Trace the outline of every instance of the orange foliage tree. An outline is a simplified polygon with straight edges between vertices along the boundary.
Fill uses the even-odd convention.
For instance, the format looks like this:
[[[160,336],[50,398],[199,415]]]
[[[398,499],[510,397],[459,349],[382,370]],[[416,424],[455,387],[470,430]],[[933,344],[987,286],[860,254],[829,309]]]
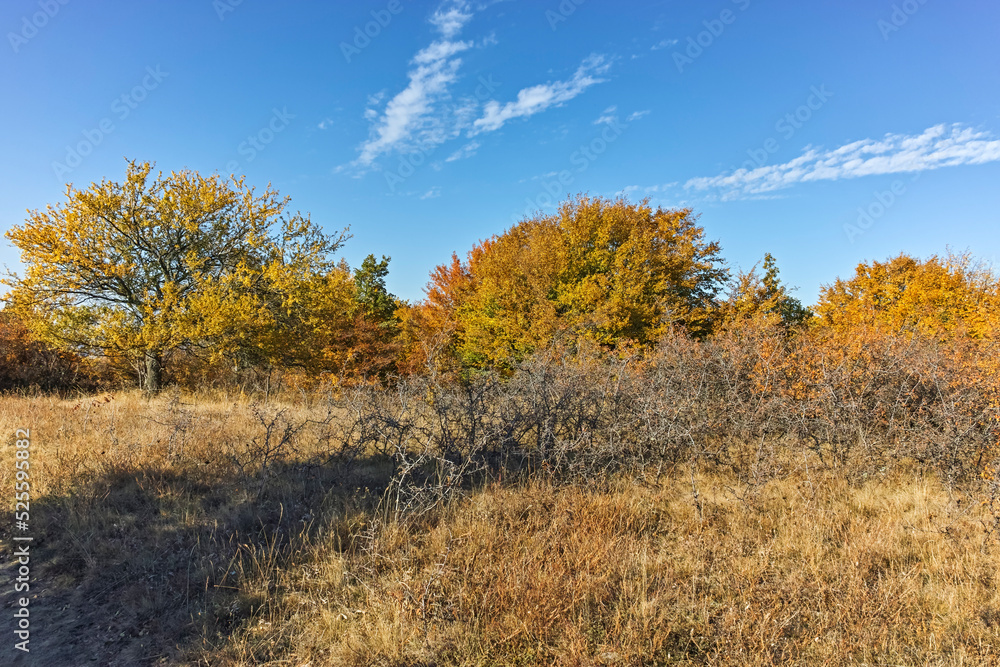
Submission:
[[[995,329],[995,315],[998,295],[996,278],[988,268],[976,262],[968,254],[960,255],[949,253],[944,257],[933,256],[924,261],[902,254],[886,261],[859,264],[854,277],[823,287],[816,310],[824,326],[840,330],[854,330],[862,326],[873,326],[893,331],[937,337],[968,336],[975,338],[993,337]]]
[[[563,203],[556,214],[535,216],[474,247],[464,263],[453,257],[451,264],[437,267],[427,288],[427,299],[413,318],[425,341],[435,336],[447,336],[451,350],[464,367],[508,367],[559,336],[588,339],[608,348],[630,341],[645,345],[655,342],[670,326],[680,326],[702,338],[711,331],[715,302],[727,275],[717,242],[707,242],[691,211],[655,209],[646,200],[634,205],[624,198],[611,200],[598,197],[579,196]]]
[[[860,433],[886,431],[906,445],[900,449],[921,458],[936,440],[934,457],[974,456],[977,461],[985,455],[982,444],[995,436],[1000,398],[1000,356],[997,349],[998,280],[991,270],[967,255],[949,254],[921,260],[902,254],[884,262],[860,263],[853,277],[823,287],[816,311],[818,316],[808,344],[787,357],[790,373],[796,375],[795,395],[815,406],[825,402],[827,415],[858,413],[854,430]],[[921,424],[914,432],[907,428],[913,424]],[[978,443],[969,450],[966,443]]]

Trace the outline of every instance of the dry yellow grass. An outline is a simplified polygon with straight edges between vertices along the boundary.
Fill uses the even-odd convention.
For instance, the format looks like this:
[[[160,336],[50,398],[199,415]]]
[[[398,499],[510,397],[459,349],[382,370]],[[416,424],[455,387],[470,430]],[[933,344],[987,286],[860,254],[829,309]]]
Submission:
[[[478,488],[440,510],[405,524],[386,522],[378,504],[385,471],[369,461],[344,480],[334,468],[303,464],[317,453],[303,436],[287,460],[277,461],[269,486],[261,493],[236,463],[248,442],[260,436],[261,425],[247,401],[218,397],[128,395],[80,400],[0,397],[0,488],[12,489],[14,428],[32,428],[32,519],[39,543],[34,564],[40,613],[51,615],[37,636],[40,656],[89,656],[109,665],[176,664],[391,665],[444,664],[991,665],[1000,663],[1000,593],[996,593],[1000,546],[984,529],[990,519],[971,491],[951,487],[917,468],[849,481],[835,469],[817,470],[812,460],[791,460],[787,475],[750,490],[721,469],[696,475],[701,507],[696,508],[689,471],[679,468],[657,480],[621,478],[599,486],[557,485],[537,480]],[[324,407],[288,406],[297,418],[322,414]]]
[[[273,544],[275,555],[308,525],[300,519],[322,501],[337,472],[314,466],[305,470],[291,461],[280,462],[282,479],[261,495],[252,469],[242,470],[236,463],[247,458],[248,443],[260,438],[262,427],[252,404],[239,398],[163,395],[150,400],[138,392],[67,400],[50,397],[0,397],[0,487],[13,490],[15,429],[31,429],[32,606],[40,624],[32,642],[32,656],[44,664],[70,664],[81,655],[91,656],[102,664],[133,665],[180,661],[186,646],[217,639],[237,626],[251,610],[235,574],[247,562],[257,562],[262,545]],[[10,493],[0,537],[9,557],[14,493]],[[6,664],[11,646],[0,647],[0,664]],[[294,413],[318,412],[292,407]]]
[[[237,663],[287,659],[293,664],[719,664],[991,665],[1000,655],[1000,595],[996,591],[998,556],[968,499],[949,494],[935,479],[921,476],[874,479],[853,487],[831,472],[818,477],[803,473],[769,485],[753,499],[737,500],[725,475],[702,476],[703,519],[699,519],[687,479],[651,487],[622,482],[606,492],[541,485],[486,489],[451,507],[432,525],[387,528],[360,552],[344,555],[335,540],[319,538],[289,567],[256,581],[258,587],[278,585],[267,606],[242,633],[237,633],[222,654]]]

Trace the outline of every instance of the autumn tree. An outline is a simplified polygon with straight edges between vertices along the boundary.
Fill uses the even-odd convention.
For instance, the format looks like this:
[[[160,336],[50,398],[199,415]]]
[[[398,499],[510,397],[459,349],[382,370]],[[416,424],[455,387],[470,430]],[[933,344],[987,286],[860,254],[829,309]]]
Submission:
[[[680,326],[700,337],[710,332],[715,300],[727,275],[717,243],[704,240],[704,232],[689,209],[672,210],[654,209],[647,200],[634,204],[625,199],[579,196],[563,203],[557,213],[525,219],[505,232],[475,246],[464,263],[454,258],[451,265],[437,268],[428,287],[425,320],[452,330],[455,353],[467,367],[509,366],[560,334],[582,337],[610,348],[627,341],[646,344],[656,341],[670,326]]]
[[[25,223],[6,232],[26,267],[23,277],[11,273],[4,282],[13,288],[8,300],[41,340],[87,355],[98,354],[136,359],[147,390],[156,391],[161,387],[164,356],[172,350],[197,350],[206,354],[242,356],[249,359],[276,358],[284,352],[283,329],[294,320],[308,288],[336,268],[331,257],[346,238],[346,232],[329,235],[307,217],[287,212],[289,200],[269,188],[259,195],[240,178],[205,177],[188,170],[151,177],[152,164],[129,162],[125,182],[100,181],[81,191],[68,186],[64,203],[30,212]]]
[[[470,266],[483,251],[483,244],[478,244],[468,255],[468,260],[464,262],[453,252],[450,263],[437,266],[431,273],[429,283],[424,287],[425,299],[417,304],[407,304],[397,311],[400,318],[400,367],[406,372],[417,372],[429,368],[437,371],[446,370],[446,366],[454,366],[457,359],[456,349],[458,321],[458,311],[465,303],[475,284]]]
[[[883,262],[859,263],[853,277],[836,281],[821,288],[820,299],[816,309],[822,324],[836,330],[855,330],[863,326],[880,328],[894,332],[927,335],[933,337],[967,336],[981,338],[993,335],[997,330],[995,322],[998,302],[997,278],[992,271],[966,254],[958,255],[950,252],[944,257],[935,256],[922,260],[903,254]]]
[[[345,384],[374,381],[384,383],[396,372],[399,359],[399,317],[397,313],[403,305],[387,288],[385,280],[388,274],[389,258],[384,256],[380,261],[370,254],[353,272],[344,260],[328,271],[304,277],[289,275],[289,283],[281,287],[286,299],[282,327],[275,329],[281,337],[272,344],[281,346],[283,352],[275,360],[286,368],[299,369],[314,377],[323,376]]]

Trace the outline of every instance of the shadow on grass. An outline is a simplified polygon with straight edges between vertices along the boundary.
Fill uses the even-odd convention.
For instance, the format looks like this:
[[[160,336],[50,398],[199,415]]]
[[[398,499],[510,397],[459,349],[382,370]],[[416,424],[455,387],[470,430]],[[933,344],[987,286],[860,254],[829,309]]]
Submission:
[[[174,664],[192,659],[198,650],[220,643],[266,601],[267,593],[247,594],[241,584],[243,578],[262,568],[280,568],[301,541],[324,525],[345,531],[340,540],[343,550],[351,549],[357,531],[348,530],[344,517],[356,517],[360,526],[375,512],[393,469],[386,459],[366,459],[350,465],[275,464],[261,493],[256,481],[234,474],[209,476],[201,469],[112,468],[100,475],[77,480],[71,492],[32,501],[31,591],[31,653],[25,654],[5,642],[0,659],[3,664],[89,665],[127,665]],[[14,605],[10,591],[4,606]]]

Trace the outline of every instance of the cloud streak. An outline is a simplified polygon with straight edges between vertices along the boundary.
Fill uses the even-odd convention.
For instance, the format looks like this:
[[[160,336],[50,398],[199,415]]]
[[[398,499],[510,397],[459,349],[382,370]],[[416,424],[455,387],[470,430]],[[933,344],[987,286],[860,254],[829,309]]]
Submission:
[[[472,17],[472,13],[468,3],[461,0],[454,0],[440,6],[430,18],[430,22],[435,26],[445,39],[451,39],[456,36]]]
[[[614,113],[618,110],[616,105],[613,105],[606,108],[598,118],[592,124],[599,125],[605,123],[612,123],[617,121],[617,115]]]
[[[451,162],[470,157],[476,154],[476,152],[480,146],[479,141],[471,141],[463,146],[446,158],[445,162]]]
[[[385,101],[383,92],[370,97],[363,117],[369,122],[369,137],[357,147],[357,159],[337,169],[365,173],[379,158],[392,153],[421,152],[426,154],[445,142],[465,135],[469,141],[479,134],[497,130],[512,119],[528,117],[569,101],[591,86],[604,80],[601,76],[612,64],[606,56],[593,54],[585,58],[570,78],[522,89],[515,100],[504,104],[480,95],[480,85],[475,94],[455,97],[452,92],[458,79],[464,52],[495,43],[495,38],[488,37],[478,44],[473,40],[462,41],[459,36],[474,14],[491,3],[472,0],[446,0],[428,17],[437,37],[410,59],[405,88]],[[444,160],[450,162],[473,156],[479,145],[478,141],[470,141]],[[487,84],[488,95],[495,89]]]
[[[471,43],[442,40],[434,42],[416,54],[410,63],[416,66],[408,73],[409,85],[388,102],[380,118],[376,112],[367,114],[374,117],[375,124],[371,132],[372,136],[361,145],[358,161],[362,166],[369,166],[380,155],[411,139],[415,131],[427,126],[424,122],[434,107],[435,101],[447,95],[449,86],[456,80],[461,59],[453,56],[471,47]]]
[[[495,131],[512,119],[528,117],[569,101],[593,85],[605,81],[599,77],[610,69],[610,63],[604,55],[592,54],[584,60],[570,79],[563,81],[557,81],[525,88],[519,91],[516,100],[502,105],[493,99],[484,106],[482,116],[473,122],[472,134]]]
[[[411,60],[407,87],[389,100],[381,114],[369,107],[364,116],[373,123],[369,139],[360,146],[357,164],[368,168],[376,158],[401,146],[414,143],[425,144],[440,140],[440,123],[432,117],[437,102],[448,97],[450,85],[455,82],[462,60],[456,56],[473,47],[473,43],[454,39],[473,16],[468,0],[451,0],[438,7],[429,19],[441,37],[418,52]],[[381,101],[377,97],[373,102],[377,104]]]
[[[983,164],[1000,160],[1000,140],[993,135],[957,124],[931,126],[918,135],[888,134],[881,140],[864,139],[830,150],[807,147],[802,155],[788,162],[751,169],[743,168],[728,174],[690,179],[685,184],[685,189],[697,192],[716,191],[724,200],[755,196],[787,188],[799,183],[818,181],[831,181],[877,175],[918,172],[953,166]]]
[[[654,51],[660,50],[671,47],[677,44],[679,40],[675,39],[664,39],[659,42],[651,47],[651,50]]]

